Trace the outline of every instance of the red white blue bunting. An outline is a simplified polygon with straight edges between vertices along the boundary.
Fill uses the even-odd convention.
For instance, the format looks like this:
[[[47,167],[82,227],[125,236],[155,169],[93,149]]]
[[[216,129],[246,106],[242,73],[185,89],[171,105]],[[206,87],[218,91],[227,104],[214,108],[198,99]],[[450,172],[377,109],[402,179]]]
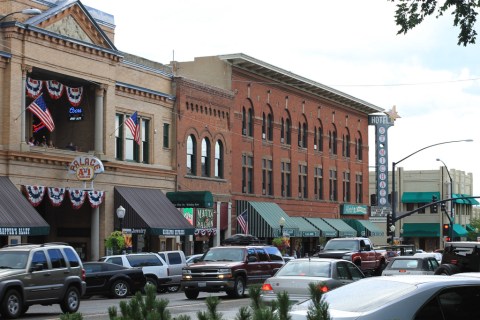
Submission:
[[[50,80],[46,81],[46,84],[48,92],[51,98],[55,100],[59,99],[62,95],[64,90],[64,85],[61,83],[55,80]]]
[[[105,196],[105,192],[103,191],[98,191],[92,190],[94,191],[88,191],[88,198],[92,208],[96,208],[100,206],[103,202]]]
[[[87,192],[81,189],[69,189],[68,192],[70,199],[71,202],[74,209],[78,209],[82,207],[84,203],[86,198]]]
[[[27,185],[25,186],[24,187],[24,192],[29,202],[35,207],[39,205],[42,201],[44,197],[46,189],[44,186],[35,186]]]
[[[48,187],[47,189],[48,191],[48,195],[52,206],[57,207],[61,205],[64,199],[65,193],[65,188],[52,187]]]
[[[68,99],[73,106],[79,106],[81,102],[82,98],[83,87],[74,88],[68,87],[66,87],[66,90]]]
[[[32,98],[35,99],[40,95],[43,87],[43,80],[36,80],[29,77],[27,77],[26,81],[26,85],[27,95]]]

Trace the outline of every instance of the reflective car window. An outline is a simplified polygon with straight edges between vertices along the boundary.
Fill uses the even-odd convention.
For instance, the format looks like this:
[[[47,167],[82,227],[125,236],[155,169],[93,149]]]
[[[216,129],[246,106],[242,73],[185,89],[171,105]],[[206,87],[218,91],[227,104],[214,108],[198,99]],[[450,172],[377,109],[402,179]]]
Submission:
[[[169,261],[171,265],[182,264],[182,260],[180,254],[181,253],[176,252],[172,252],[167,254],[168,256]]]
[[[354,280],[358,280],[364,278],[364,276],[360,270],[354,265],[351,263],[346,263],[347,267],[350,272],[353,281]]]
[[[276,247],[272,246],[267,246],[265,247],[264,247],[269,256],[271,261],[283,261],[283,259],[280,251]]]
[[[33,255],[31,265],[34,266],[38,264],[42,264],[44,269],[48,269],[48,265],[45,253],[42,251],[36,251]]]
[[[52,264],[52,268],[65,268],[66,266],[66,262],[62,254],[60,249],[48,249],[47,252]]]
[[[304,260],[306,261],[300,261],[292,260],[292,261],[283,266],[277,273],[276,276],[302,276],[325,277],[330,277],[330,262],[322,262]]]
[[[419,261],[415,259],[409,260],[411,259],[397,259],[393,261],[390,267],[392,269],[415,269],[418,267]]]
[[[341,262],[338,262],[336,266],[337,270],[338,279],[346,280],[350,279],[350,276],[346,266],[345,263]]]
[[[67,247],[63,249],[67,258],[67,260],[69,263],[70,267],[77,267],[81,264],[80,263],[77,256],[72,248],[69,248]]]
[[[267,253],[261,248],[257,248],[256,251],[260,262],[261,261],[269,261],[269,259]]]
[[[446,320],[469,319],[480,319],[480,308],[477,306],[480,300],[480,286],[470,286],[466,287],[456,287],[446,290],[438,295],[439,302]]]

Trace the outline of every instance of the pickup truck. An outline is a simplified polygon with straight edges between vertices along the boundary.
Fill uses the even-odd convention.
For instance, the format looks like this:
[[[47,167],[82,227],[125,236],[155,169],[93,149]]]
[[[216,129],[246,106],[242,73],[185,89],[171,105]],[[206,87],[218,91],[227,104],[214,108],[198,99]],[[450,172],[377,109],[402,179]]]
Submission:
[[[323,249],[323,250],[314,255],[323,258],[331,258],[342,259],[350,261],[357,265],[365,274],[376,275],[380,275],[386,265],[386,256],[385,251],[381,252],[377,252],[368,238],[354,237],[356,238],[335,238],[328,241]]]

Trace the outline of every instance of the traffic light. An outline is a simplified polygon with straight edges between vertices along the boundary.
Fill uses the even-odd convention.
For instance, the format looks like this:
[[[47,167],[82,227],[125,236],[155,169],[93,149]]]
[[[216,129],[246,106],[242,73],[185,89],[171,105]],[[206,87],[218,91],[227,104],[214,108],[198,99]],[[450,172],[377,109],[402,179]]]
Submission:
[[[391,234],[391,227],[393,224],[392,214],[390,212],[388,215],[387,213],[386,227],[387,235]]]
[[[442,212],[446,212],[446,204],[447,203],[443,202],[441,204],[441,210]]]
[[[449,236],[445,236],[447,237],[444,237],[444,241],[447,242],[451,242],[451,238]]]
[[[433,203],[430,207],[431,213],[438,213],[438,205],[437,203]],[[436,202],[438,200],[436,196],[434,194],[432,197],[432,202]]]
[[[446,223],[444,225],[443,223],[442,230],[442,235],[445,237],[449,237],[450,235],[450,224]]]

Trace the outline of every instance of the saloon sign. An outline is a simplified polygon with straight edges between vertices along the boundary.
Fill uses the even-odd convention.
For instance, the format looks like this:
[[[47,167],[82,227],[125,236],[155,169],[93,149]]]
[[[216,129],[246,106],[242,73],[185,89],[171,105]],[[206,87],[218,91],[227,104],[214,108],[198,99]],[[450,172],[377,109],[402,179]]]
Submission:
[[[69,174],[75,174],[78,180],[86,181],[90,181],[94,179],[97,174],[104,172],[104,167],[102,162],[97,158],[93,156],[79,156],[72,161],[69,166]]]

